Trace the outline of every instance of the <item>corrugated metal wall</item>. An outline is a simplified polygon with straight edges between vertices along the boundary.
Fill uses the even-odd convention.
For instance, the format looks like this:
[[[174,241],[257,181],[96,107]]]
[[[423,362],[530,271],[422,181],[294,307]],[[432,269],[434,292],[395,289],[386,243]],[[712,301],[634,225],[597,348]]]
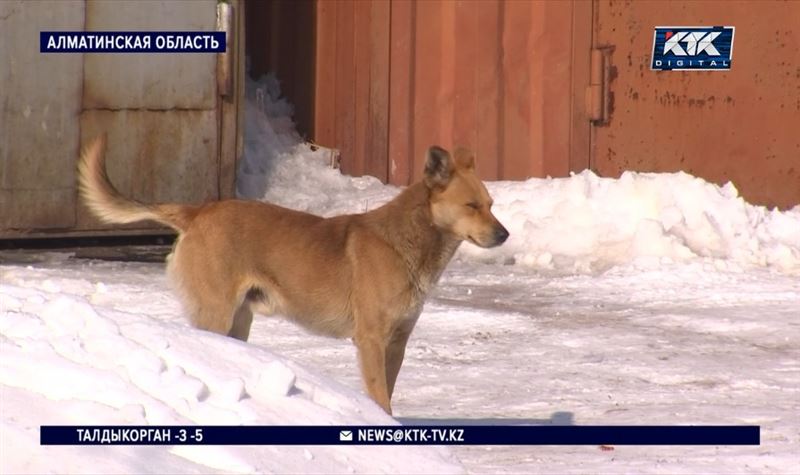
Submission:
[[[334,2],[317,2],[317,37],[315,105],[315,140],[321,144],[341,148],[344,170],[348,173],[374,175],[384,180],[388,179],[386,163],[388,128],[390,5],[388,1],[366,2],[346,0]]]
[[[462,144],[477,151],[480,173],[487,179],[523,179],[531,176],[566,175],[570,169],[588,166],[589,121],[575,121],[572,114],[583,112],[571,102],[577,97],[583,102],[583,86],[577,87],[571,60],[576,48],[573,22],[583,22],[579,36],[588,74],[588,53],[591,24],[591,4],[583,2],[543,2],[484,0],[410,2],[381,0],[369,2],[344,0],[317,3],[317,37],[315,107],[315,141],[341,149],[343,171],[353,174],[370,174],[396,184],[407,184],[420,176],[426,148],[435,143],[448,147]],[[585,156],[585,163],[570,163],[570,156]],[[585,136],[575,141],[570,140],[573,133]],[[571,144],[584,150],[571,150]]]

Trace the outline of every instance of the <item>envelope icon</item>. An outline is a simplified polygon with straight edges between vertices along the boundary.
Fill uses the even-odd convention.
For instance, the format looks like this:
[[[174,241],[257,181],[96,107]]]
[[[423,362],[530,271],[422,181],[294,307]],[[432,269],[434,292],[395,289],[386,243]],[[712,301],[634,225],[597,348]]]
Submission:
[[[340,431],[339,440],[342,441],[352,441],[353,439],[353,434],[352,430],[342,430]]]

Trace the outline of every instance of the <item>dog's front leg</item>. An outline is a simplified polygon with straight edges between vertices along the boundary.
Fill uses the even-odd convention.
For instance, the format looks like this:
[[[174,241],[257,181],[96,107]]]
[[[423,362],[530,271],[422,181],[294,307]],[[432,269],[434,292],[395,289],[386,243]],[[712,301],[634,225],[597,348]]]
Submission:
[[[354,339],[358,352],[363,379],[370,397],[384,409],[387,413],[391,415],[390,397],[387,386],[386,373],[386,346],[385,342],[382,338],[371,335],[361,334],[357,333]]]
[[[387,347],[386,354],[386,377],[389,399],[392,397],[395,385],[404,357],[405,349],[413,327],[413,325],[409,328],[402,328],[395,330]]]

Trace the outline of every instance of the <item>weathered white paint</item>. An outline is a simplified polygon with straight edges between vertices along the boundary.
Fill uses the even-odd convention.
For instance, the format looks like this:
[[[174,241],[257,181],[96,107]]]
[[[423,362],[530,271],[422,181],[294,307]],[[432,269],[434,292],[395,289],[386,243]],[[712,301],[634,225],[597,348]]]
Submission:
[[[86,56],[85,67],[86,74],[83,104],[86,109],[214,109],[216,105],[216,55],[200,53],[170,54],[144,54],[91,54]],[[194,0],[190,1],[151,2],[127,1],[87,2],[86,19],[86,30],[94,31],[216,31],[216,0]]]
[[[71,227],[75,220],[75,161],[79,148],[78,120],[83,79],[83,54],[39,54],[39,31],[44,30],[82,30],[84,25],[84,2],[51,0],[47,1],[0,1],[0,235],[7,229],[50,229]]]
[[[125,195],[144,202],[177,202],[200,203],[218,198],[218,140],[216,111],[162,111],[126,110],[121,111],[87,110],[81,116],[81,131],[84,144],[100,133],[108,132],[107,168],[111,181]],[[98,229],[104,227],[80,204],[78,211],[78,227],[86,229]],[[155,226],[151,223],[139,223],[127,227],[138,229]]]

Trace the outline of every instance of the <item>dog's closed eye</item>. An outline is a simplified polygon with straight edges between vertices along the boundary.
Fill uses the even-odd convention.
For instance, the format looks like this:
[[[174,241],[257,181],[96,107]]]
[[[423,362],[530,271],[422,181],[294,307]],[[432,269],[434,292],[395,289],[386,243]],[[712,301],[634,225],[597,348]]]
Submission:
[[[466,203],[465,207],[466,206],[475,210],[481,209],[480,208],[480,204],[476,202],[468,202],[470,203]]]

